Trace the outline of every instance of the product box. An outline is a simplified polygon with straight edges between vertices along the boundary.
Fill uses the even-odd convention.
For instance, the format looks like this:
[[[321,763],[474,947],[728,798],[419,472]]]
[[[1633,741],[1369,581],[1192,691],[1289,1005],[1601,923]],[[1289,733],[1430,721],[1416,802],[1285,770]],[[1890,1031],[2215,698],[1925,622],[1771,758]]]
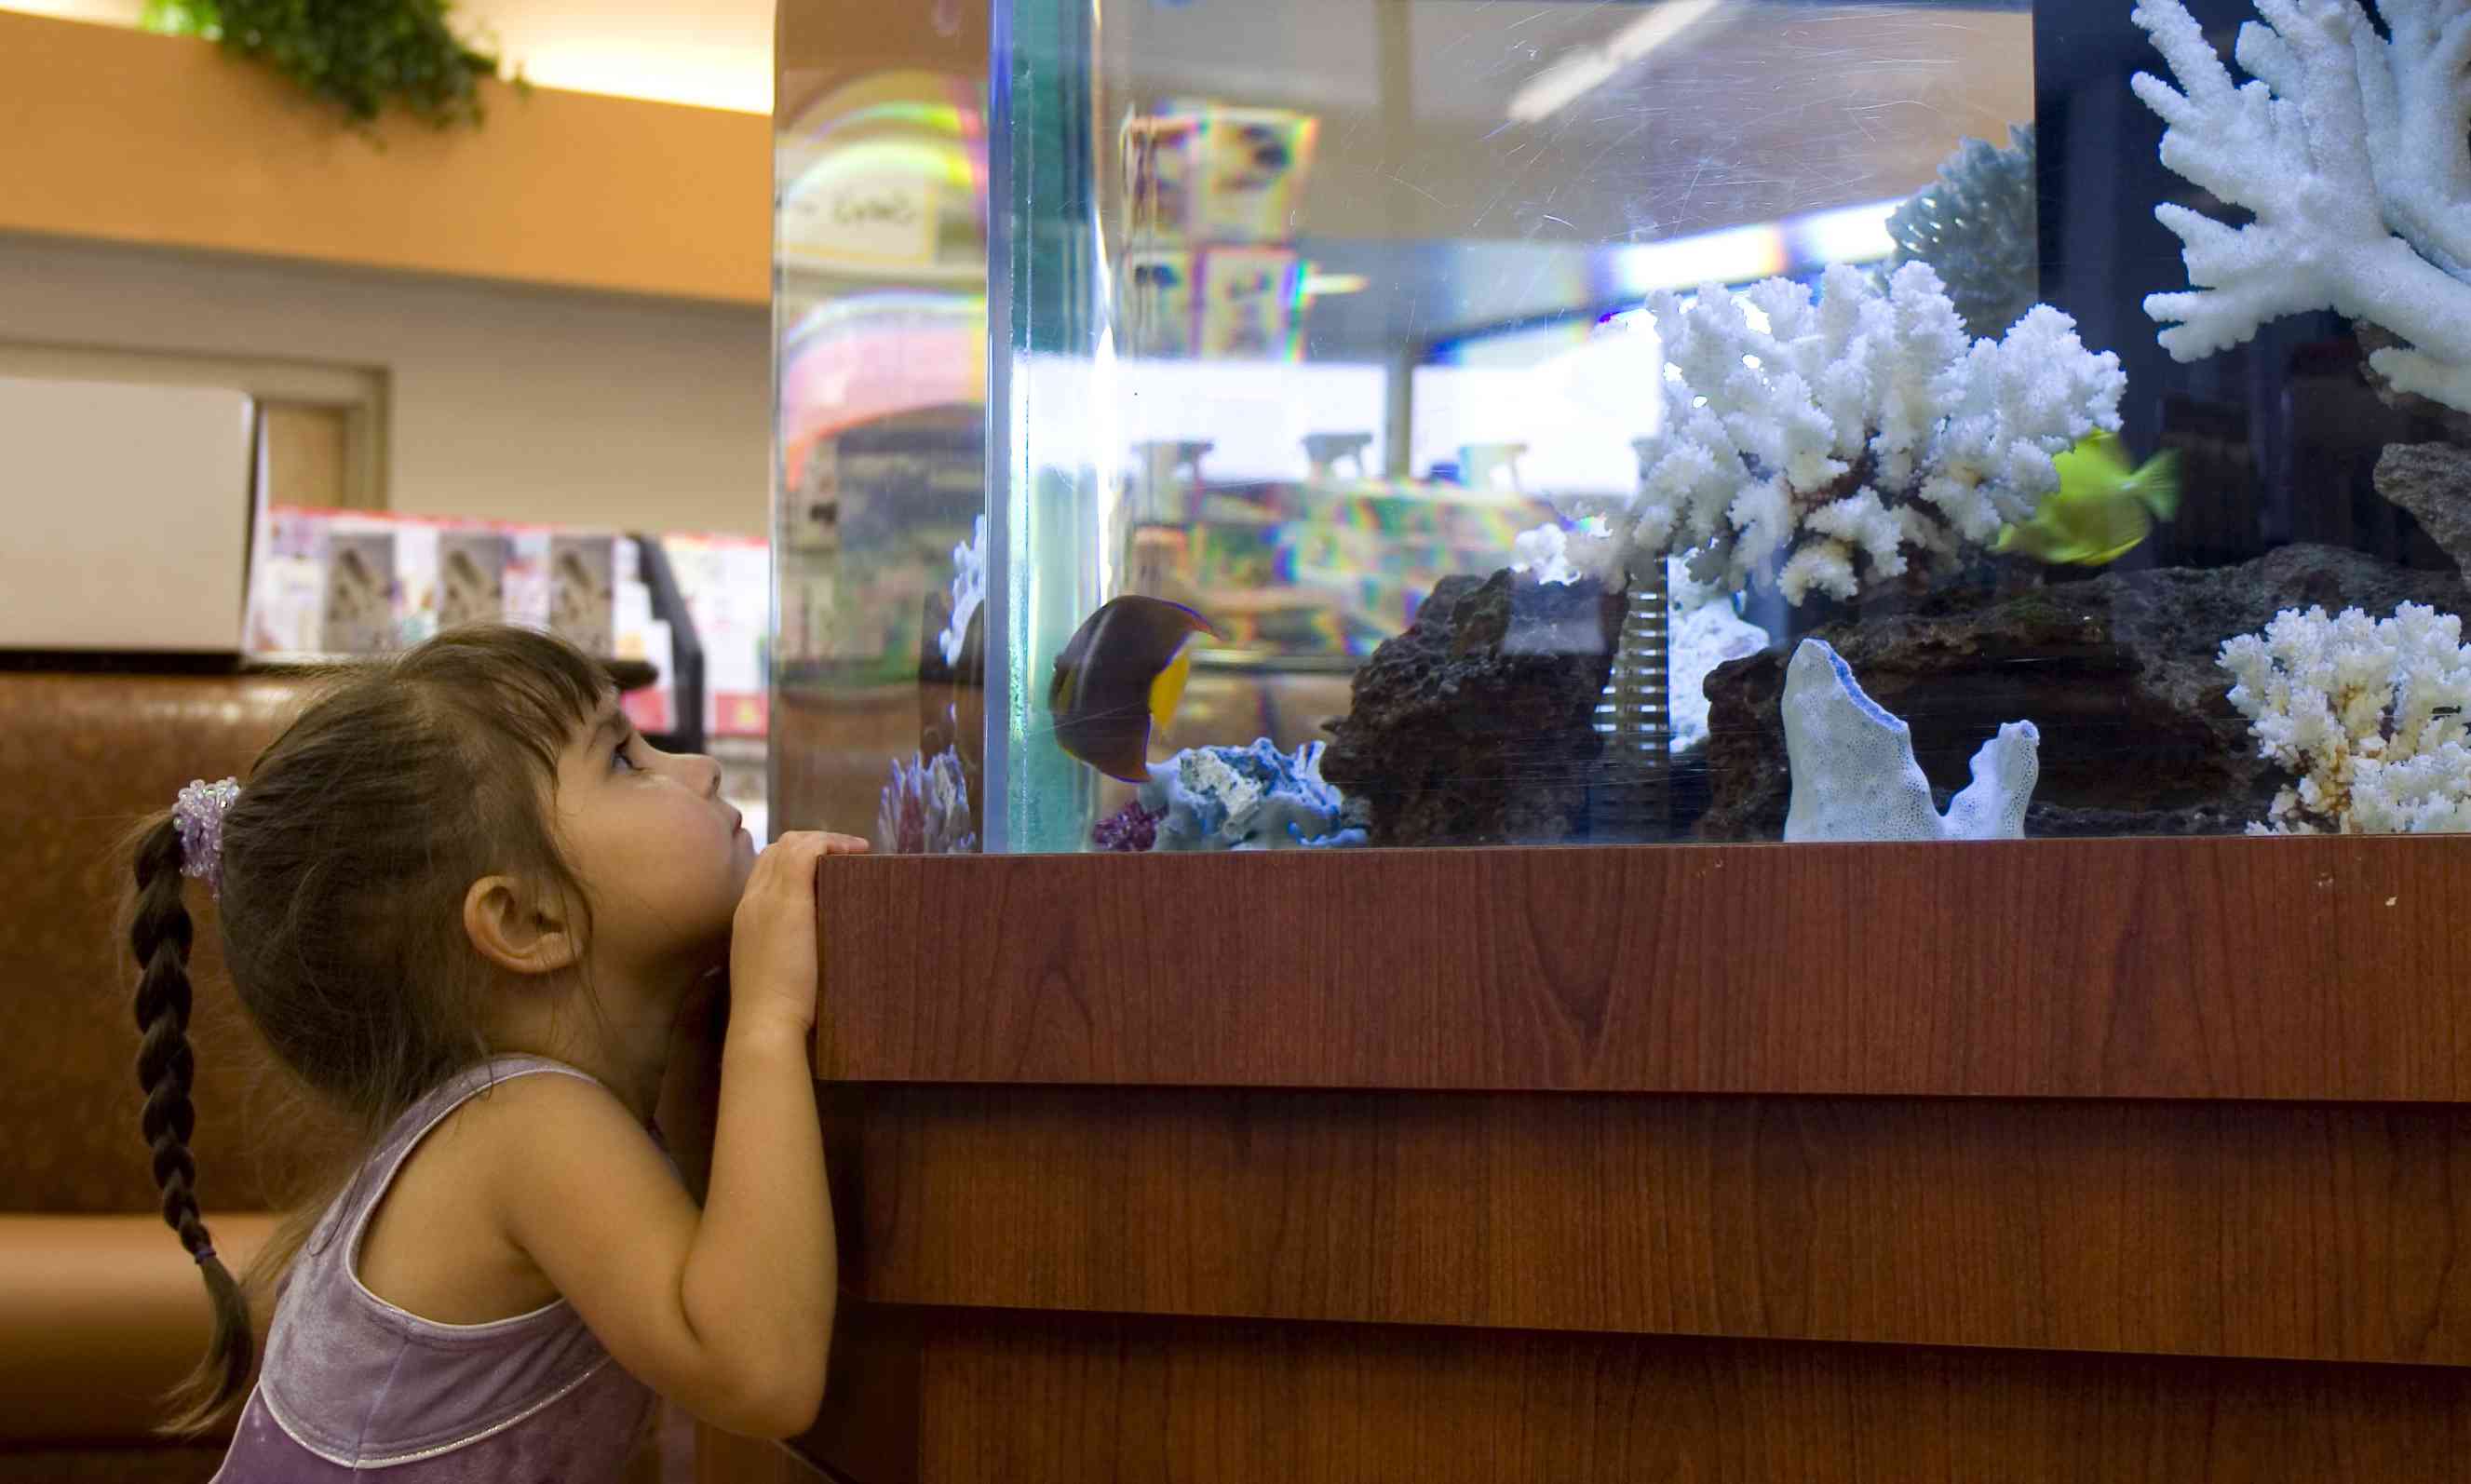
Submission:
[[[320,650],[325,574],[323,555],[326,518],[319,512],[271,507],[261,514],[250,568],[244,647],[251,655],[312,654]]]
[[[392,648],[395,632],[395,531],[383,529],[336,530],[330,525],[323,541],[320,605],[316,650],[327,654],[366,654]]]
[[[436,518],[396,516],[377,517],[360,516],[344,523],[344,529],[364,529],[364,523],[381,520],[395,539],[395,559],[392,647],[407,648],[434,636],[438,631],[440,602],[438,554],[440,537],[449,524]]]
[[[511,545],[506,533],[494,530],[465,528],[440,531],[437,546],[438,625],[441,630],[465,624],[504,622],[507,614],[506,578]]]
[[[551,565],[552,530],[547,527],[519,525],[503,528],[507,541],[507,559],[505,571],[506,619],[508,623],[547,629],[551,627],[552,601]]]
[[[616,538],[610,534],[553,533],[550,544],[550,628],[591,655],[607,656],[615,653],[616,612]]]
[[[1119,268],[1123,287],[1118,295],[1122,318],[1122,353],[1131,358],[1185,358],[1192,354],[1195,312],[1194,256],[1187,250],[1159,250],[1128,252]]]
[[[1128,118],[1120,131],[1125,197],[1124,217],[1128,241],[1136,245],[1164,247],[1185,243],[1191,229],[1196,144],[1201,132],[1199,118],[1188,114]]]
[[[673,534],[661,541],[702,645],[706,686],[706,729],[713,736],[764,736],[767,728],[769,695],[766,637],[770,621],[770,554],[765,542],[735,536]]]
[[[1270,247],[1213,247],[1202,255],[1197,339],[1199,354],[1206,359],[1293,360],[1299,350],[1301,259],[1293,250]]]
[[[1299,236],[1303,188],[1309,171],[1318,120],[1284,110],[1212,106],[1206,112],[1198,145],[1198,185],[1193,205],[1192,236],[1199,241],[1229,244],[1287,242]]]

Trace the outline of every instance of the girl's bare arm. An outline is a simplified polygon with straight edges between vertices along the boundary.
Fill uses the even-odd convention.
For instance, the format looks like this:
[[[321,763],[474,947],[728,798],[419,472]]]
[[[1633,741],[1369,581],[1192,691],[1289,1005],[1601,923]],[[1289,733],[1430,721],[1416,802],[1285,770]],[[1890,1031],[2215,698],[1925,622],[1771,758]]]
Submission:
[[[708,1196],[700,1212],[624,1104],[600,1087],[568,1078],[530,1077],[506,1086],[490,1110],[497,1200],[510,1235],[628,1372],[712,1425],[741,1434],[782,1438],[805,1430],[821,1402],[836,1290],[835,1247],[810,1057],[815,969],[813,862],[822,853],[863,845],[839,836],[788,836],[763,853],[741,907],[732,958],[733,1001],[723,1049]]]

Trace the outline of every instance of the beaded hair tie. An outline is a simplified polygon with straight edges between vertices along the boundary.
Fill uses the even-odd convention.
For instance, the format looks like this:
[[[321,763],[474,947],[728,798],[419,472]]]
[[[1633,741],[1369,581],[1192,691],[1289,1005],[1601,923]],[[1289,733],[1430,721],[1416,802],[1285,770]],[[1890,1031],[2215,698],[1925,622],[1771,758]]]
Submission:
[[[172,815],[182,844],[182,874],[205,882],[211,894],[219,898],[222,878],[223,818],[240,791],[237,780],[229,777],[210,785],[201,780],[194,780],[180,790]]]

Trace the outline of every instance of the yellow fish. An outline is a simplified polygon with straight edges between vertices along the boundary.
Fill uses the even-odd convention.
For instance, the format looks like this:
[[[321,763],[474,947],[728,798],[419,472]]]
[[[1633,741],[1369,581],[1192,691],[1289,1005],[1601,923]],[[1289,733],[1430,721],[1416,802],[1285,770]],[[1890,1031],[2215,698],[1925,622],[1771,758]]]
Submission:
[[[1180,700],[1192,660],[1188,646],[1197,633],[1219,634],[1205,617],[1183,605],[1144,596],[1127,595],[1106,602],[1076,630],[1056,659],[1048,698],[1057,743],[1071,756],[1119,781],[1147,782],[1146,762],[1150,736],[1168,727]]]
[[[2155,520],[2172,520],[2177,507],[2177,454],[2166,452],[2131,471],[2123,443],[2106,431],[2089,436],[2054,460],[2060,479],[2059,488],[2043,499],[2031,521],[2004,528],[1992,551],[2022,554],[2046,563],[2101,566],[2115,560],[2147,538]]]

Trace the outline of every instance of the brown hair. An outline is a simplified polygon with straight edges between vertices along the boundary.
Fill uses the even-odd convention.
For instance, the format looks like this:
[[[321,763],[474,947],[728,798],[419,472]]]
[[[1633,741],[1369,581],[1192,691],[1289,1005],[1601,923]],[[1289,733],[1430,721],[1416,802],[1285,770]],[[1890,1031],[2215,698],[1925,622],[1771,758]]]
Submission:
[[[260,754],[224,819],[217,918],[231,977],[250,1019],[282,1063],[348,1118],[365,1146],[427,1090],[489,1054],[482,1013],[489,971],[462,930],[462,900],[472,881],[499,872],[539,881],[588,917],[588,897],[562,851],[549,808],[560,752],[612,688],[605,671],[566,641],[537,631],[495,625],[454,629],[394,657],[335,671],[330,688]],[[246,1291],[211,1250],[195,1188],[188,957],[194,927],[183,895],[183,843],[168,810],[146,820],[130,842],[132,886],[123,910],[137,969],[134,1007],[144,1037],[136,1070],[147,1095],[142,1119],[166,1220],[200,1265],[214,1307],[213,1341],[199,1367],[175,1394],[172,1432],[202,1431],[247,1390],[254,1354],[247,1293],[271,1293],[316,1223],[322,1201],[295,1210],[250,1268]]]

